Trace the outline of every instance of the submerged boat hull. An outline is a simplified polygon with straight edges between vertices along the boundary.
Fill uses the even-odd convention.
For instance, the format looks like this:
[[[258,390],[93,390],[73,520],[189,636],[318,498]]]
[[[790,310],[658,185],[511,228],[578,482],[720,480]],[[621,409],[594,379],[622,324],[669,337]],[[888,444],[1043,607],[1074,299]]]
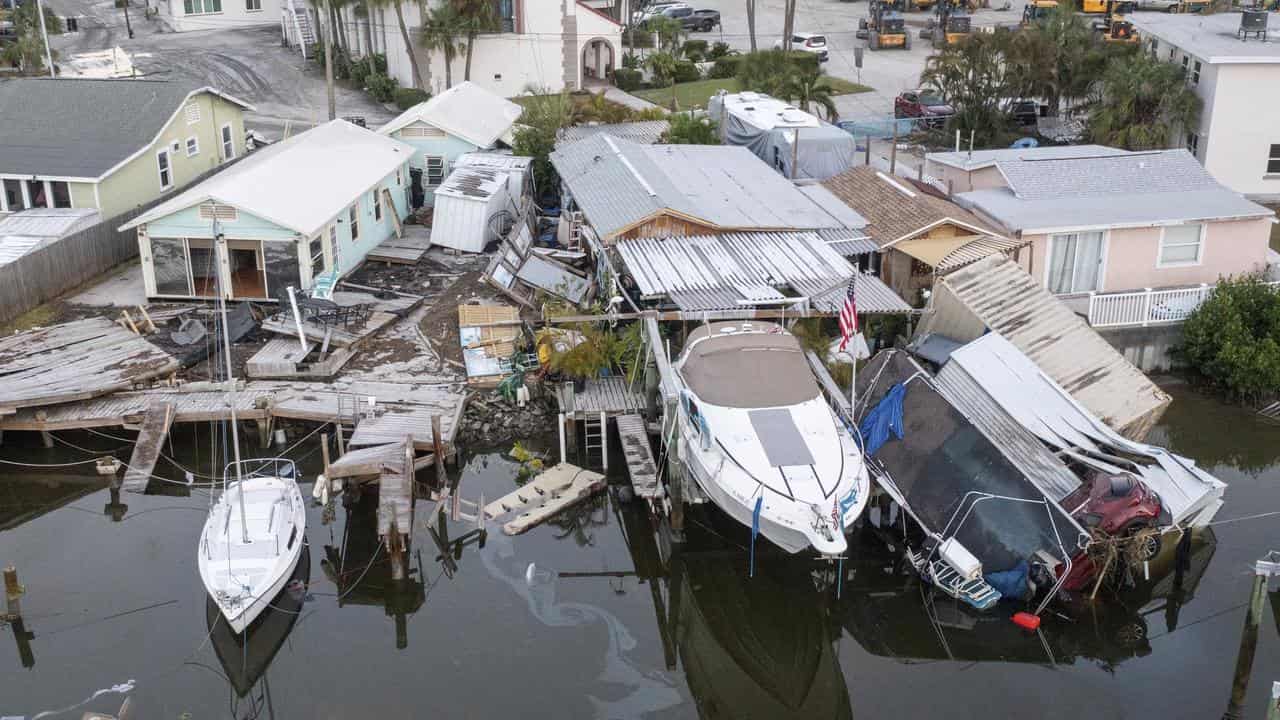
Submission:
[[[298,485],[291,480],[274,477],[254,477],[232,484],[214,506],[204,527],[198,552],[199,570],[206,589],[227,623],[236,634],[242,634],[280,593],[296,568],[305,543],[305,506]],[[241,525],[239,502],[242,488],[247,501],[245,526]]]

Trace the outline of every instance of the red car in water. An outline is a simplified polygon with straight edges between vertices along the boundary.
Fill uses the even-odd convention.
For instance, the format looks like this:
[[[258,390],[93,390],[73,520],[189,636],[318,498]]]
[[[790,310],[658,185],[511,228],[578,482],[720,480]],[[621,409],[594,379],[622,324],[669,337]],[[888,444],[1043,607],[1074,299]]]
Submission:
[[[1135,475],[1122,471],[1113,473],[1091,468],[1084,471],[1082,485],[1064,499],[1060,504],[1087,530],[1097,530],[1109,537],[1126,538],[1159,526],[1162,507],[1160,498]],[[1079,590],[1092,581],[1101,569],[1094,567],[1087,554],[1082,552],[1074,558],[1072,572],[1062,588],[1066,590]],[[1151,532],[1144,537],[1141,552],[1145,559],[1153,558],[1160,550],[1160,535]]]

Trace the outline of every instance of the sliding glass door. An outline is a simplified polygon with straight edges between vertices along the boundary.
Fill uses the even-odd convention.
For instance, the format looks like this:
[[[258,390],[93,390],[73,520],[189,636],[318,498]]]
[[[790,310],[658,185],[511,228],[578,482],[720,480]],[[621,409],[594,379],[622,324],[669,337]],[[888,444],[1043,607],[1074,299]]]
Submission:
[[[1104,239],[1102,231],[1054,235],[1050,237],[1048,289],[1055,294],[1083,293],[1101,290],[1101,274],[1103,259]]]

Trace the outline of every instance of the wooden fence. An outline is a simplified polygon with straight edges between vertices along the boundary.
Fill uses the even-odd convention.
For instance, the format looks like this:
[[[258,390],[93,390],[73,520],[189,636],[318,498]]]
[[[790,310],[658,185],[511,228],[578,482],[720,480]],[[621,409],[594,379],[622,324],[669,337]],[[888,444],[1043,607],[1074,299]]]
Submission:
[[[9,322],[26,312],[97,277],[111,268],[138,256],[136,229],[118,233],[117,228],[171,197],[171,193],[135,209],[121,214],[29,253],[6,265],[0,265],[0,323]],[[234,163],[226,163],[192,180],[180,191],[229,167]]]

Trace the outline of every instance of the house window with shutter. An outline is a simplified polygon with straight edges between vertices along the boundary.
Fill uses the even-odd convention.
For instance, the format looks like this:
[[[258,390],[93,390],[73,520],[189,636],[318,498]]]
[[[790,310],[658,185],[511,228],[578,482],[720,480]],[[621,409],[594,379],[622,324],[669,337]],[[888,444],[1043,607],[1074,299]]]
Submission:
[[[359,224],[358,213],[359,215],[358,201],[351,205],[348,211],[348,217],[351,230],[351,238],[353,242],[357,240],[359,236]]]
[[[235,158],[235,147],[233,138],[232,125],[229,122],[221,127],[220,134],[224,160],[230,160]]]
[[[1267,166],[1267,174],[1280,174],[1280,144],[1271,144],[1270,147]]]
[[[261,4],[261,0],[245,0],[246,11],[250,12],[261,11],[262,8]]]
[[[376,188],[371,194],[371,199],[374,215],[375,222],[381,222],[382,218],[382,208]]]
[[[426,184],[432,187],[440,185],[443,181],[445,177],[445,158],[441,156],[429,156],[424,156],[426,172]]]

